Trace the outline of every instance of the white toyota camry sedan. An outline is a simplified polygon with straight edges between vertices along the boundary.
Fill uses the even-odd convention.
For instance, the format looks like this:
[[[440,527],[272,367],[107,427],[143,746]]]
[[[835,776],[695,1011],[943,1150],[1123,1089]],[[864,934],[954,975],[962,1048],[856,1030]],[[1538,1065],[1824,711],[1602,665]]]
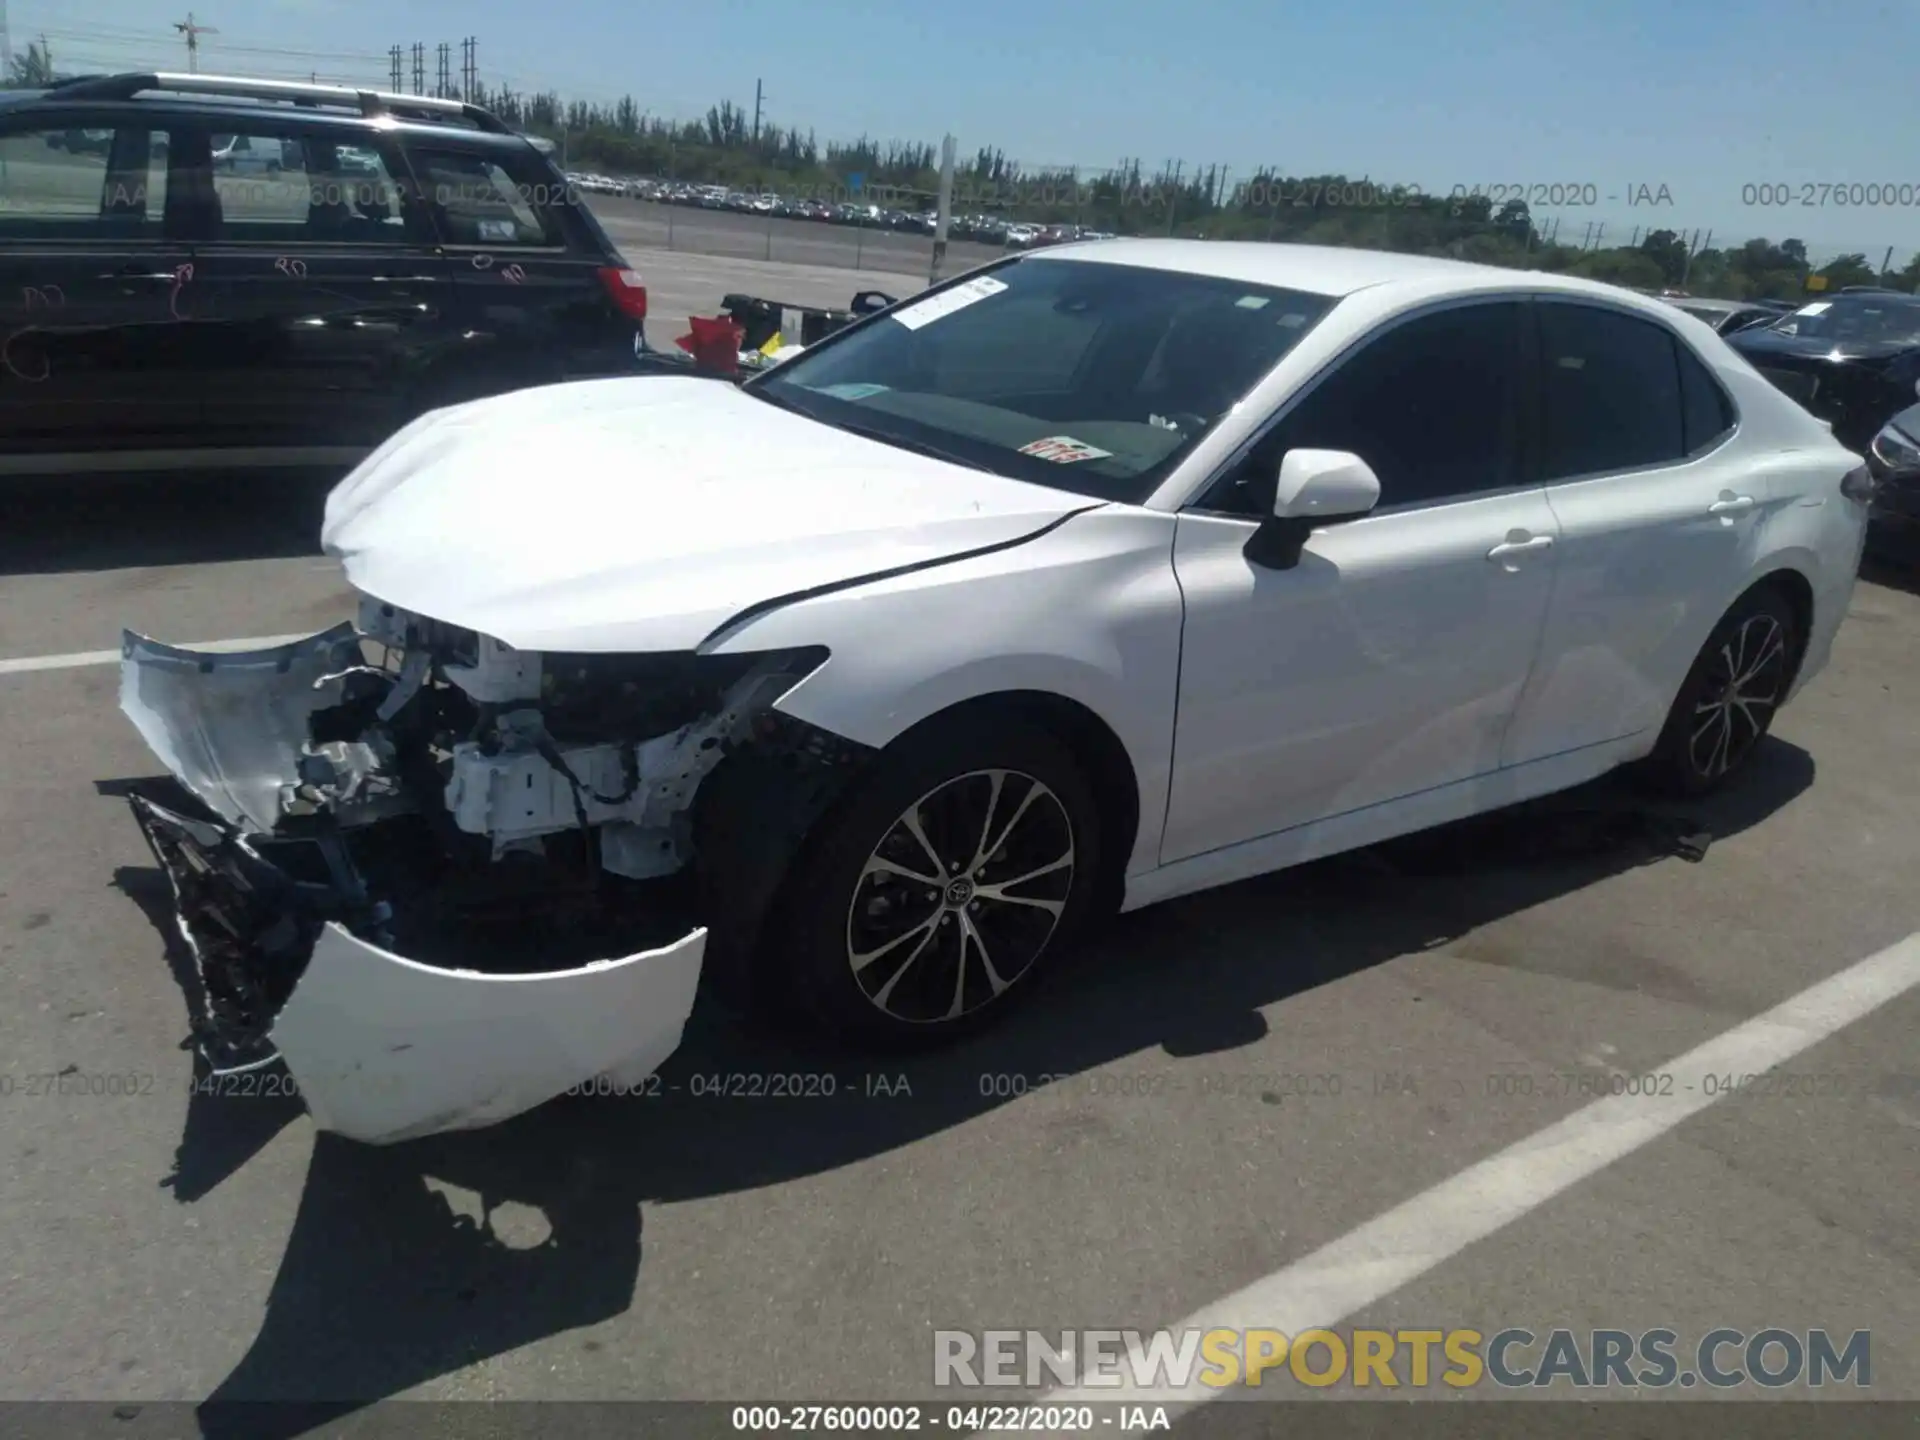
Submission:
[[[1002,1014],[1097,913],[1133,909],[1572,786],[1632,762],[1675,791],[1702,793],[1747,763],[1780,705],[1824,665],[1856,579],[1871,480],[1858,458],[1695,319],[1659,301],[1576,279],[1350,249],[1111,240],[1012,257],[866,318],[743,385],[688,375],[556,385],[432,413],[397,434],[329,497],[323,540],[362,599],[357,617],[298,644],[250,654],[196,654],[128,633],[122,706],[184,789],[137,795],[134,811],[169,876],[205,991],[195,1025],[215,1070],[285,1064],[321,1125],[375,1142],[500,1120],[580,1084],[640,1084],[678,1044],[702,975],[852,1043],[941,1040]]]

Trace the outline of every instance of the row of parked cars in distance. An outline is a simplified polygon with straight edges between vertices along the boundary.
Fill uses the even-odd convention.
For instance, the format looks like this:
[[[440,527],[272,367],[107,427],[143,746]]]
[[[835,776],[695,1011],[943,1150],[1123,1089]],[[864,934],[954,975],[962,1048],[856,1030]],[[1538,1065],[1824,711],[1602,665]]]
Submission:
[[[652,179],[620,179],[592,173],[569,172],[567,179],[585,195],[621,196],[658,203],[928,235],[936,233],[937,213],[931,209],[907,210],[877,204],[782,196],[769,192],[744,191],[721,185],[708,185]],[[1071,225],[1020,224],[995,215],[955,215],[949,223],[949,238],[1026,249],[1071,241],[1112,238],[1111,234]]]

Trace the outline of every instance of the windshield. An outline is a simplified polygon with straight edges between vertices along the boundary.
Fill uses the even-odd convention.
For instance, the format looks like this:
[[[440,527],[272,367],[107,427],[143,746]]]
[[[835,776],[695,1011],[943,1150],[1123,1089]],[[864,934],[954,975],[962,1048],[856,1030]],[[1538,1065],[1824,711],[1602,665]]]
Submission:
[[[1824,340],[1839,344],[1920,343],[1920,302],[1878,298],[1812,302],[1783,317],[1771,327],[1772,331],[1801,338]]]
[[[1334,305],[1329,297],[1165,270],[1035,257],[1007,264],[908,303],[783,364],[745,389],[830,425],[1016,478],[1111,500],[1139,503]]]

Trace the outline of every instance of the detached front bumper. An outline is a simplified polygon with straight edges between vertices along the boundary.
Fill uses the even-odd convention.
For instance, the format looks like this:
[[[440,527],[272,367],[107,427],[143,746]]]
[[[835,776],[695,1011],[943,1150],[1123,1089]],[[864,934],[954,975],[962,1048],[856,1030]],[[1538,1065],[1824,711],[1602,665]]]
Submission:
[[[132,812],[172,889],[175,927],[199,978],[195,1025],[201,1054],[217,1074],[283,1063],[319,1126],[374,1145],[497,1123],[598,1078],[635,1085],[678,1048],[698,984],[708,932],[693,927],[668,944],[572,965],[508,962],[434,943],[432,964],[394,953],[394,935],[421,933],[367,875],[363,856],[421,849],[429,832],[391,828],[420,822],[375,753],[356,754],[353,742],[315,747],[306,733],[313,714],[343,701],[351,672],[367,670],[354,626],[343,626],[294,644],[257,652],[210,654],[178,650],[129,634],[124,645],[122,707],[170,772],[208,808],[205,815],[189,815],[136,793]],[[327,802],[301,823],[288,823],[323,775]]]

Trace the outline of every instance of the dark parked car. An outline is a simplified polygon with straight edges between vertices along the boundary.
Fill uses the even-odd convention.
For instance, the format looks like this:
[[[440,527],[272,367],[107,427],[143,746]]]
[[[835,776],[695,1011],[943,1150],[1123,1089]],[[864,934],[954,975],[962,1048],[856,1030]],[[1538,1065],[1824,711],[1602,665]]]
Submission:
[[[0,473],[350,463],[425,410],[541,383],[631,372],[651,364],[644,337],[646,289],[545,153],[488,112],[458,102],[266,81],[150,73],[79,78],[46,90],[0,93]],[[241,143],[279,162],[271,169],[216,166]],[[98,152],[73,148],[73,134],[103,136]]]
[[[1767,302],[1749,302],[1687,297],[1662,297],[1676,307],[1702,320],[1724,336],[1778,319],[1783,312],[1781,308]]]
[[[1876,483],[1870,506],[1869,545],[1882,552],[1897,553],[1910,560],[1920,560],[1920,403],[1897,413],[1876,435],[1865,452]]]
[[[1802,305],[1769,325],[1743,329],[1728,337],[1728,342],[1780,388],[1832,425],[1836,437],[1849,448],[1864,453],[1884,424],[1920,396],[1920,297],[1900,292],[1845,292]]]

